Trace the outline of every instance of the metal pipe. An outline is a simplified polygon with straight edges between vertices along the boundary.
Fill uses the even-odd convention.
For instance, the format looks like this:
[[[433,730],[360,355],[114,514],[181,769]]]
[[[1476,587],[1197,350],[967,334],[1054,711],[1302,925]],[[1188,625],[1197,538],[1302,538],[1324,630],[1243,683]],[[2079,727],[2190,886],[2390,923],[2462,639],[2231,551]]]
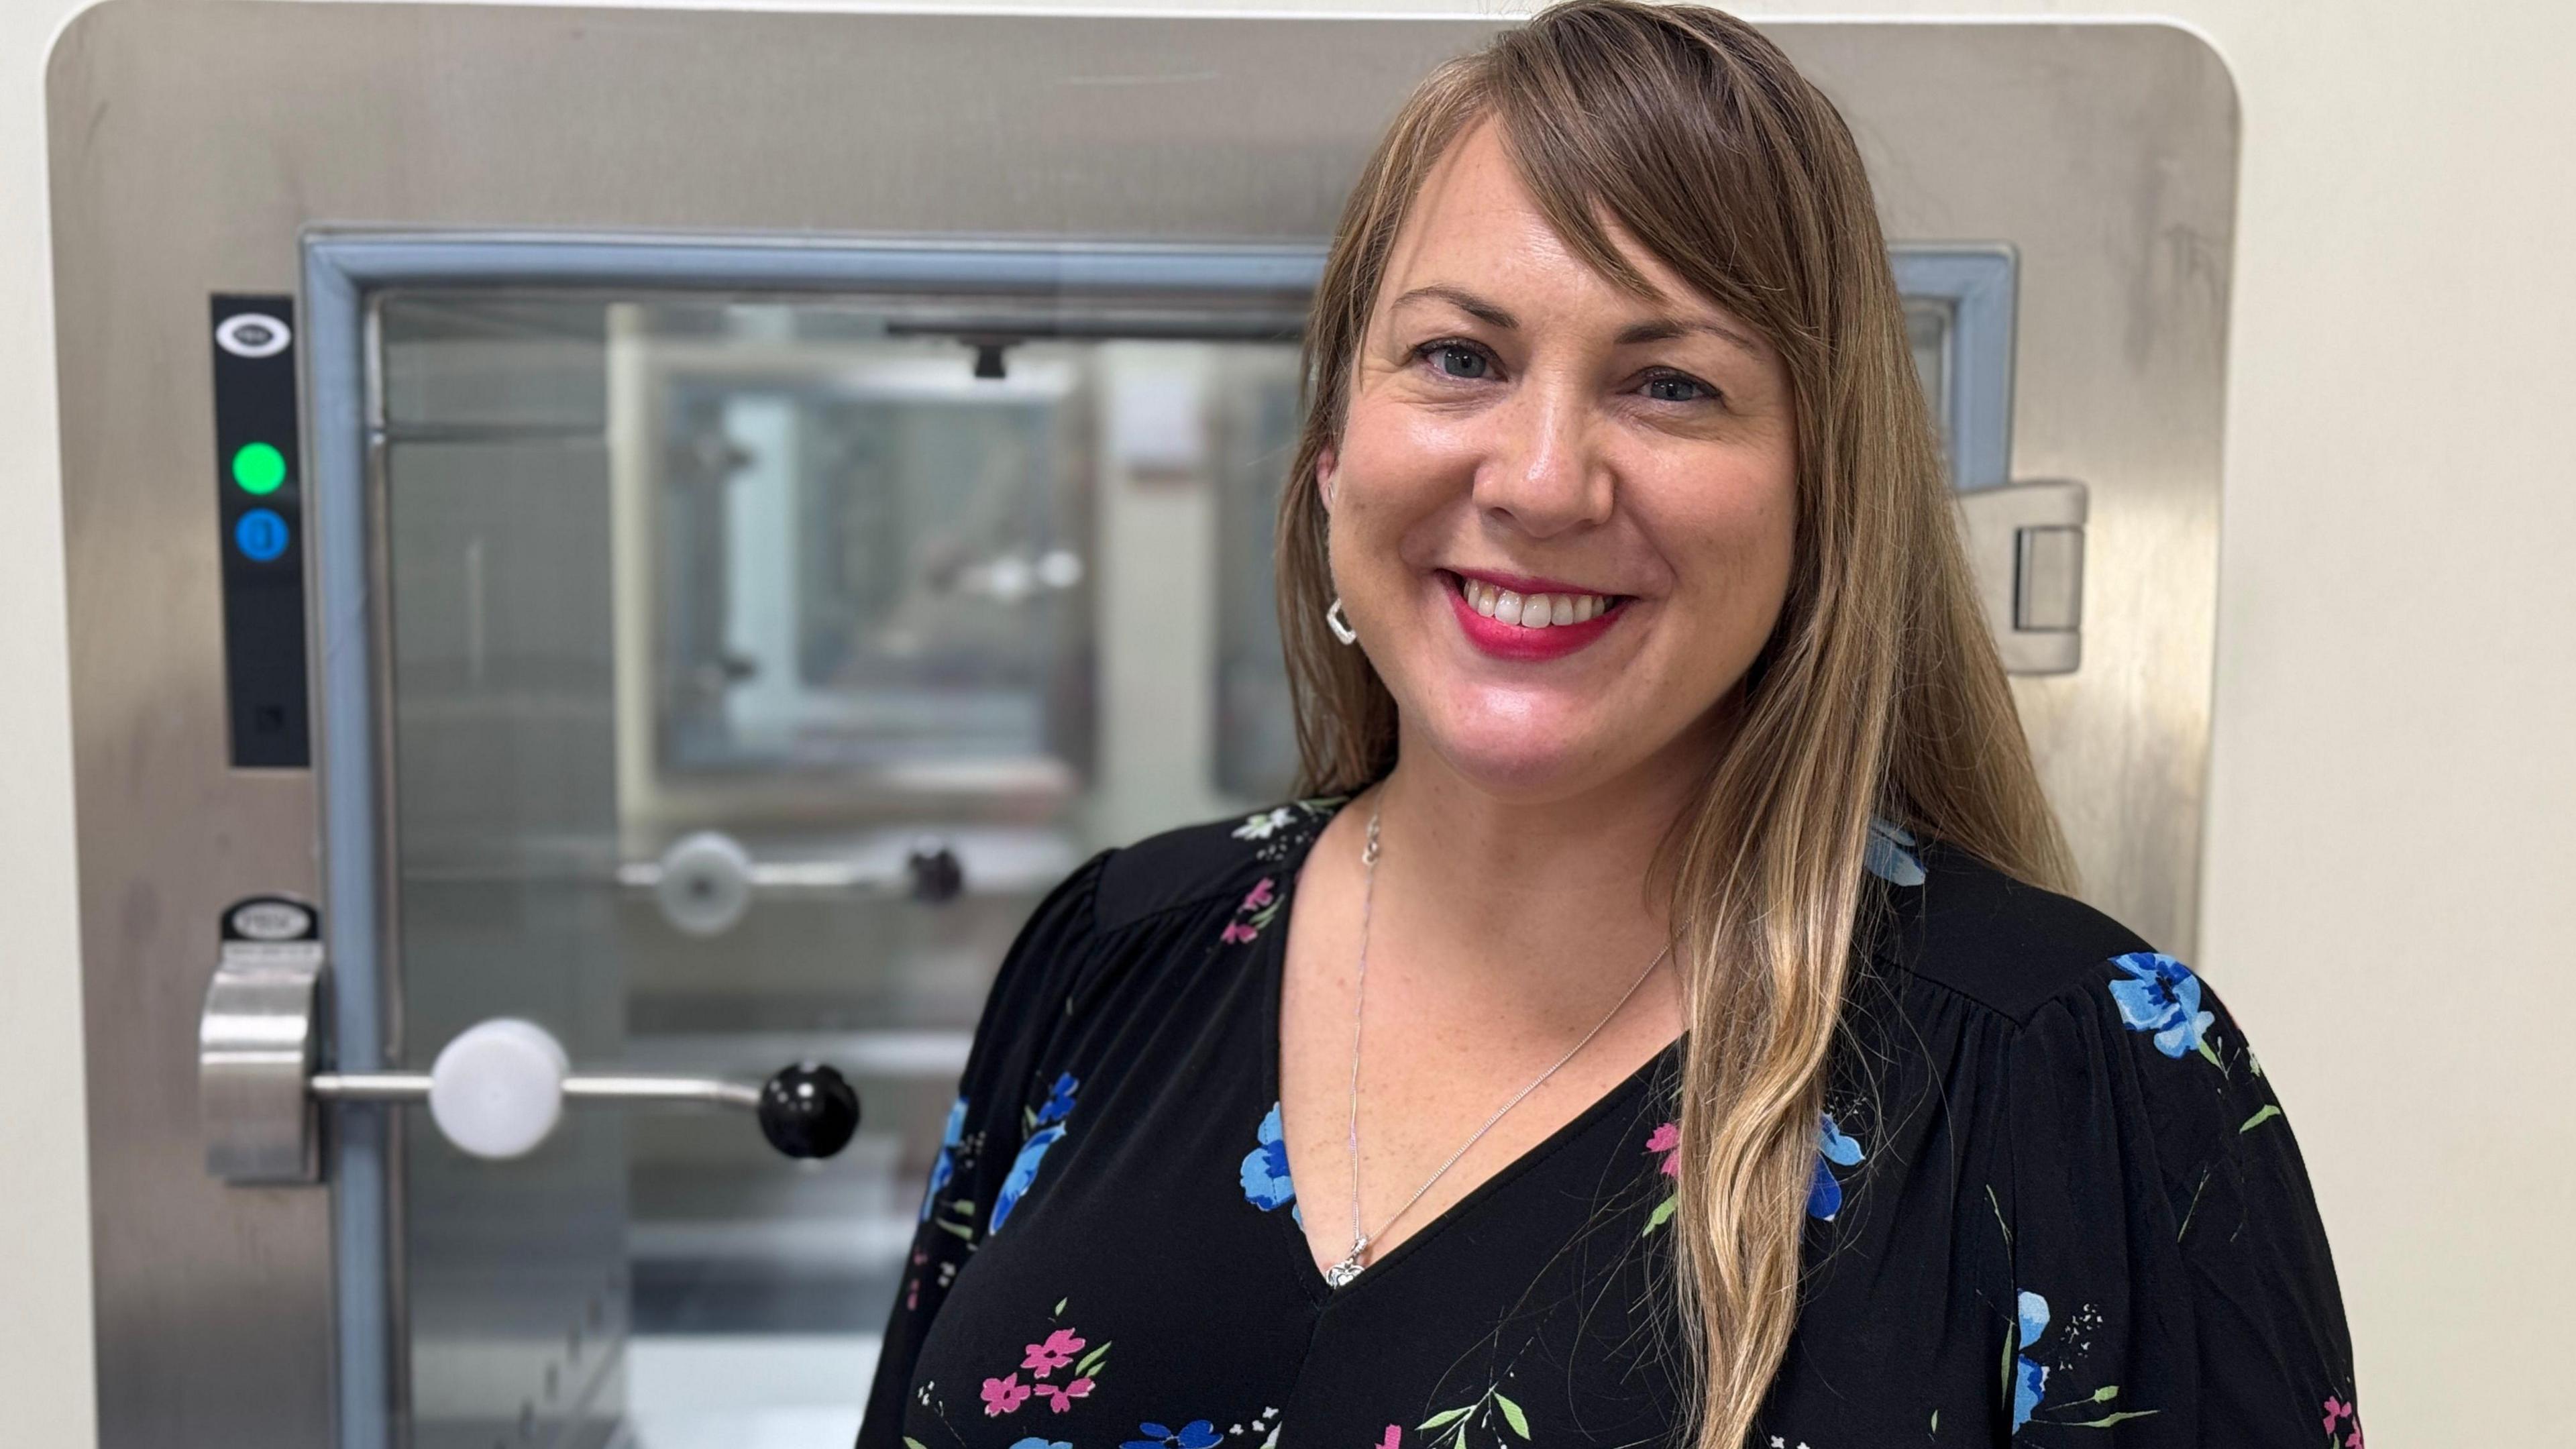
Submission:
[[[758,1108],[761,1090],[754,1086],[720,1079],[630,1075],[569,1076],[562,1084],[566,1099],[576,1100],[697,1102],[750,1109]]]
[[[561,1091],[566,1099],[617,1102],[682,1102],[757,1109],[760,1099],[759,1087],[720,1079],[646,1075],[579,1075],[564,1078]],[[376,1073],[318,1073],[309,1079],[308,1090],[315,1098],[332,1101],[395,1103],[416,1103],[428,1100],[432,1078],[426,1073],[380,1072]]]
[[[424,1102],[428,1098],[432,1079],[428,1073],[371,1072],[367,1073],[316,1073],[308,1081],[308,1091],[313,1097],[324,1100],[364,1102]]]

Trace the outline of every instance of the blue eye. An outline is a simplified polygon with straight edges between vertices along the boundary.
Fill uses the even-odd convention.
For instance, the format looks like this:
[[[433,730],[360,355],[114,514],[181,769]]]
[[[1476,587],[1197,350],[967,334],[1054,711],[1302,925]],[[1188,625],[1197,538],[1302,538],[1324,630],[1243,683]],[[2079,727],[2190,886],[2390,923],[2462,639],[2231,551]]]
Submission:
[[[1419,350],[1441,375],[1464,380],[1479,380],[1488,376],[1489,360],[1480,352],[1455,342],[1433,342]]]
[[[1646,384],[1647,395],[1655,401],[1680,403],[1706,400],[1715,396],[1714,392],[1700,383],[1685,376],[1667,373],[1650,378]]]

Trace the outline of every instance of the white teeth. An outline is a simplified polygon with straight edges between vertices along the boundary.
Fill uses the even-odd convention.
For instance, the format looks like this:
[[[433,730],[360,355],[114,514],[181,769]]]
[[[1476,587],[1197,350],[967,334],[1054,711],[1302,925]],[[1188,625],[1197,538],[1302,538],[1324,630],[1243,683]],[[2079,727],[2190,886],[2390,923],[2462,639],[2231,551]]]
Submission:
[[[1584,623],[1606,612],[1611,602],[1608,597],[1596,594],[1520,594],[1480,580],[1460,578],[1461,595],[1478,614],[1529,629]]]

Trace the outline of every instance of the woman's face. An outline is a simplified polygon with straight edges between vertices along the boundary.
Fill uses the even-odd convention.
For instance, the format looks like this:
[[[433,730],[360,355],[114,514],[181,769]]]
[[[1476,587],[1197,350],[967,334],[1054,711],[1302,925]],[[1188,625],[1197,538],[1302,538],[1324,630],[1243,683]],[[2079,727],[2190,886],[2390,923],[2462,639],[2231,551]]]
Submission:
[[[1614,241],[1661,295],[1640,299],[1589,268],[1552,230],[1514,172],[1491,123],[1453,144],[1418,196],[1395,246],[1355,367],[1343,436],[1318,461],[1334,578],[1347,617],[1400,708],[1406,745],[1427,744],[1462,776],[1507,799],[1561,798],[1657,761],[1683,769],[1718,746],[1715,715],[1770,635],[1788,589],[1795,523],[1795,433],[1787,374],[1772,346],[1612,229]]]

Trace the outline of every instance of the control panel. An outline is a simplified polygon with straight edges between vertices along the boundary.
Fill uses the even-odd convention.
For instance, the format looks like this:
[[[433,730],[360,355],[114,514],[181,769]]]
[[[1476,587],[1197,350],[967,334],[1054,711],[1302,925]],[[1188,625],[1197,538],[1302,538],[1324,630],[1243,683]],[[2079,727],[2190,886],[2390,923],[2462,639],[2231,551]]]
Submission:
[[[310,768],[303,524],[293,297],[284,295],[216,295],[212,298],[213,387],[230,758],[235,768]]]

